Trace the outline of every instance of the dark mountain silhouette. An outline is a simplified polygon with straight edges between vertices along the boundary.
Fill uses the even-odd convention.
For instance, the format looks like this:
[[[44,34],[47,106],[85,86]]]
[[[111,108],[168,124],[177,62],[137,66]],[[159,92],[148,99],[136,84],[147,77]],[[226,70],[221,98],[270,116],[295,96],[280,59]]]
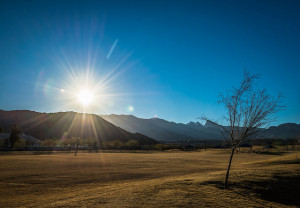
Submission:
[[[20,127],[23,133],[31,135],[41,140],[49,138],[56,138],[58,139],[66,137],[73,137],[89,138],[93,137],[98,139],[101,141],[110,141],[114,140],[127,141],[131,139],[137,140],[141,145],[158,143],[156,141],[139,133],[130,133],[110,123],[99,116],[92,114],[85,114],[73,112],[44,113],[40,113],[32,111],[23,110],[7,111],[0,110],[0,126],[3,126],[6,131],[9,131],[11,125],[16,123],[18,127]]]
[[[299,138],[300,136],[300,124],[292,123],[286,123],[276,126],[272,126],[265,130],[261,132],[260,136],[267,138]]]
[[[140,144],[153,144],[157,142],[152,139],[160,141],[179,141],[208,140],[223,139],[218,129],[208,124],[203,125],[198,122],[191,122],[186,124],[171,122],[157,118],[143,119],[130,115],[104,115],[100,116],[92,114],[85,114],[73,112],[45,113],[24,110],[8,111],[0,110],[0,125],[8,132],[11,125],[15,123],[21,128],[23,133],[31,135],[42,140],[49,138],[57,138],[70,137],[74,136],[83,138],[94,137],[104,141],[118,140],[125,141],[132,139],[138,140]],[[300,138],[300,124],[291,123],[287,123],[276,126],[272,126],[267,129],[263,129],[257,138]]]
[[[141,133],[157,140],[166,141],[175,141],[198,140],[206,140],[223,139],[223,138],[218,129],[211,124],[207,123],[203,126],[200,122],[191,122],[186,124],[170,122],[159,118],[145,119],[138,118],[131,115],[117,115],[113,114],[111,115],[102,115],[103,118],[112,123],[132,133],[137,132]],[[295,138],[300,137],[300,124],[291,123],[288,123],[277,126],[273,126],[267,129],[263,129],[257,137],[258,138]]]

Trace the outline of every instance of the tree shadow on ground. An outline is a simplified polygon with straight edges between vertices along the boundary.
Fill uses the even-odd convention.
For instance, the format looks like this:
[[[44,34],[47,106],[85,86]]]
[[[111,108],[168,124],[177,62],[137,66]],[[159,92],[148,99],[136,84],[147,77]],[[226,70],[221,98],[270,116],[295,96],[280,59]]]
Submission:
[[[249,192],[257,194],[263,199],[271,202],[275,202],[280,203],[286,205],[293,205],[300,206],[300,193],[299,189],[300,185],[300,174],[298,175],[289,175],[285,176],[281,175],[274,175],[271,179],[267,180],[243,180],[239,182],[229,182],[229,190],[233,191],[241,195],[248,196]],[[215,187],[222,189],[224,188],[224,183],[220,181],[208,181],[204,184],[216,186]]]

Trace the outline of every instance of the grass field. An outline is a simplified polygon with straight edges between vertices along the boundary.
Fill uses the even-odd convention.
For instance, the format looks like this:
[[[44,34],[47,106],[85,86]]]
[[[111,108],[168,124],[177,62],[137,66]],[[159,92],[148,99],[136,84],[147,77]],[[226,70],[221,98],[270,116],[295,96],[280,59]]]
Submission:
[[[179,151],[167,152],[143,152],[119,153],[115,152],[95,153],[79,153],[76,157],[71,153],[35,154],[31,153],[0,155],[0,207],[284,207],[300,207],[300,164],[295,153],[276,155],[259,154],[251,153],[234,155],[230,180],[230,186],[227,191],[222,188],[230,152],[209,150],[200,152],[183,152]]]

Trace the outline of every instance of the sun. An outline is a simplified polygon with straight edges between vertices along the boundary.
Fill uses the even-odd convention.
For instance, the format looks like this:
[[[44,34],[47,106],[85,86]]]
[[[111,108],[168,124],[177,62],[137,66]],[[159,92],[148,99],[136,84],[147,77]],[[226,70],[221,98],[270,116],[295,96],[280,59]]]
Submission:
[[[91,105],[94,100],[94,98],[95,98],[93,94],[90,90],[86,89],[79,91],[79,93],[77,95],[77,99],[80,104],[86,107],[87,106]]]

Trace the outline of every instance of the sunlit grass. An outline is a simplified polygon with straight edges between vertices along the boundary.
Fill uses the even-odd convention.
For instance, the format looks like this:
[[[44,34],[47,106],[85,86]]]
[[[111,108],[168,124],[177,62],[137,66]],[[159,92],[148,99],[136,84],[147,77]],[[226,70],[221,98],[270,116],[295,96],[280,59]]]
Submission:
[[[294,157],[294,155],[281,156],[253,154],[238,154],[234,156],[230,178],[230,187],[227,191],[222,188],[223,180],[227,165],[229,154],[223,151],[189,152],[147,152],[140,151],[136,153],[79,153],[77,157],[70,153],[60,153],[36,155],[25,154],[1,155],[0,160],[0,204],[6,207],[14,207],[18,206],[29,207],[67,207],[71,206],[84,207],[222,207],[241,207],[258,207],[262,206],[275,207],[280,207],[284,205],[277,201],[273,201],[261,194],[262,187],[260,183],[274,181],[274,174],[286,176],[293,179],[298,173],[300,166],[296,164],[281,164],[277,165],[265,163],[265,161],[275,161],[287,157]]]

